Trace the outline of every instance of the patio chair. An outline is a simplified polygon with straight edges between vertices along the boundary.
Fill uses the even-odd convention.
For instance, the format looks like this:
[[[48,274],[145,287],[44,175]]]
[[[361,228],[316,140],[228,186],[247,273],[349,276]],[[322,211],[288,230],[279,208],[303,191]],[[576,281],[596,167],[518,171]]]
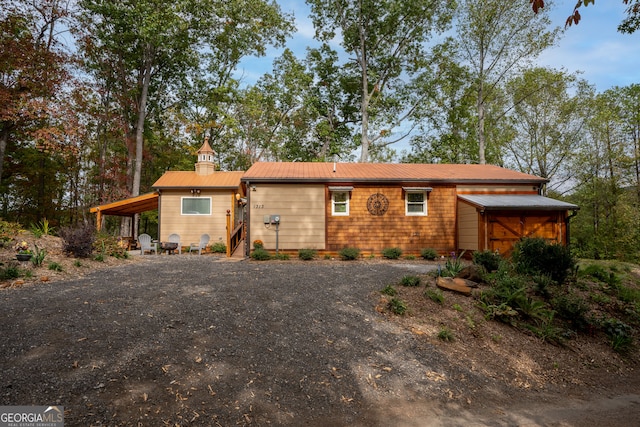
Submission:
[[[209,235],[207,234],[203,234],[200,238],[200,242],[198,243],[191,243],[189,251],[190,253],[194,251],[198,251],[199,256],[200,255],[202,254],[202,250],[205,249],[210,239]]]
[[[141,254],[141,255],[145,255],[145,251],[149,251],[149,252],[153,251],[157,256],[157,243],[152,243],[152,239],[150,235],[146,234],[140,234],[138,237],[138,242],[140,246]]]
[[[178,245],[177,249],[179,254],[181,254],[181,247],[180,240],[180,236],[181,235],[173,233],[175,234],[170,234],[168,237],[168,242],[175,243],[179,244]]]

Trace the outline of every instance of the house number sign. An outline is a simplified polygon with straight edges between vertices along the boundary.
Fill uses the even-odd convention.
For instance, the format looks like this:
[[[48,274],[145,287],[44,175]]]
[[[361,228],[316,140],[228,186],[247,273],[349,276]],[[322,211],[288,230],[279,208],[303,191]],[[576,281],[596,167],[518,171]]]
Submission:
[[[380,193],[373,193],[368,199],[367,204],[367,208],[370,214],[378,216],[382,216],[387,212],[389,205],[388,198],[384,194]]]

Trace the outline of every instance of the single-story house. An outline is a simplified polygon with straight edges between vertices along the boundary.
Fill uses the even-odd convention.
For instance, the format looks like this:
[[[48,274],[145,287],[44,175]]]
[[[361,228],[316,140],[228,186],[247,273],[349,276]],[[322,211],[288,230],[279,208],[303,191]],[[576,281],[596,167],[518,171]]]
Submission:
[[[346,247],[356,247],[364,253],[379,255],[384,248],[399,247],[406,254],[419,254],[422,248],[431,248],[440,252],[487,250],[508,253],[515,241],[525,236],[538,236],[563,244],[568,242],[570,212],[577,210],[578,206],[541,196],[541,190],[547,179],[491,165],[447,164],[306,163],[262,162],[253,165],[240,179],[246,192],[247,208],[247,255],[254,240],[261,240],[267,250],[291,251],[306,248],[333,254]]]
[[[406,254],[419,254],[422,249],[431,248],[442,254],[463,251],[489,250],[508,254],[516,241],[527,236],[541,237],[566,245],[569,239],[569,219],[579,206],[541,196],[546,179],[492,165],[265,162],[254,163],[246,172],[215,171],[214,153],[206,139],[199,151],[194,171],[168,171],[153,184],[154,193],[93,208],[100,220],[100,214],[131,215],[144,209],[158,209],[158,240],[167,241],[170,234],[180,234],[182,247],[198,242],[202,234],[210,235],[209,245],[219,241],[227,244],[229,254],[245,239],[245,255],[249,255],[253,242],[260,239],[266,249],[292,252],[301,249],[314,249],[321,253],[335,254],[345,247],[356,247],[364,254],[380,255],[384,248],[398,247]]]

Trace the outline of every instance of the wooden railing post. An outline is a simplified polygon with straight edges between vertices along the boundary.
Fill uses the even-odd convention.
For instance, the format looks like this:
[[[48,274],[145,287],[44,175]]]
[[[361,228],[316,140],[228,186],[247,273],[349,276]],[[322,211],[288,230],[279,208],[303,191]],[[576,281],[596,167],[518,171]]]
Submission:
[[[226,252],[226,256],[229,257],[231,256],[231,232],[232,234],[231,225],[231,211],[227,209],[226,214],[226,225],[227,235]]]

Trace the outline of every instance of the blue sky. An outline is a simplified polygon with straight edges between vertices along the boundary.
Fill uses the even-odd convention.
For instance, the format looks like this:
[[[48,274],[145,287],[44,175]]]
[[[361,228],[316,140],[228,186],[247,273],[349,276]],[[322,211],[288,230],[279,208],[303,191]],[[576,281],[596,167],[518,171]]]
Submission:
[[[540,65],[575,72],[581,72],[580,76],[596,87],[597,91],[601,92],[614,86],[625,86],[635,83],[640,84],[640,31],[630,35],[617,32],[617,27],[624,16],[625,6],[621,0],[596,0],[596,4],[581,8],[582,20],[579,25],[568,28],[556,46],[543,53],[536,63]],[[308,8],[302,0],[278,0],[283,12],[294,13],[298,30],[294,37],[288,41],[288,47],[294,51],[299,58],[305,57],[305,47],[318,45],[313,39],[314,29],[308,17]],[[272,60],[281,54],[282,50],[270,49],[268,55],[262,58],[247,58],[242,64],[237,74],[245,83],[252,84],[263,74],[271,71]],[[577,0],[557,0],[555,5],[551,8],[551,18],[554,25],[564,27],[565,20],[571,13]]]

